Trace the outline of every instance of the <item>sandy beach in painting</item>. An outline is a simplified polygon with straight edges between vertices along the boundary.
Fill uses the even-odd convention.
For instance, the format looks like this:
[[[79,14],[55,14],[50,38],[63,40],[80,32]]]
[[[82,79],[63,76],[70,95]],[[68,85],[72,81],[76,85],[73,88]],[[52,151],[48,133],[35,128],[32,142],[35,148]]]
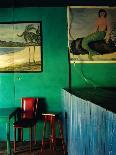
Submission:
[[[8,67],[14,67],[15,69],[15,66],[29,63],[29,47],[24,47],[26,48],[20,51],[8,54],[0,55],[0,69]],[[30,46],[30,62],[33,63],[33,54],[34,56],[35,62],[41,62],[41,48],[40,46],[36,46],[35,49],[35,53],[34,51],[34,47],[32,46]]]

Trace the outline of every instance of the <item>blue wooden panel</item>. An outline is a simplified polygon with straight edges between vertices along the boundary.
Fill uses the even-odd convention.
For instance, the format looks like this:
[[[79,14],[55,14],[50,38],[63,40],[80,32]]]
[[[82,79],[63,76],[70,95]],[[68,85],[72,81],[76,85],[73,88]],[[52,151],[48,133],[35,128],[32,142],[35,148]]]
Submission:
[[[67,138],[68,154],[71,155],[73,151],[73,155],[116,155],[116,114],[101,107],[91,102],[80,98],[71,94],[64,90],[62,90],[63,98],[64,112],[67,112],[67,123],[67,127],[64,127],[68,129],[68,136]]]

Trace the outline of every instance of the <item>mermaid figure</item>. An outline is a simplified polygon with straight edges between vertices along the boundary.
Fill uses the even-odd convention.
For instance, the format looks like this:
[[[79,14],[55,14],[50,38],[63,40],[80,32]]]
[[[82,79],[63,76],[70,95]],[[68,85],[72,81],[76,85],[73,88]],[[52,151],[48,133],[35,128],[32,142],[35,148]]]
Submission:
[[[107,14],[106,10],[102,9],[100,9],[98,13],[98,18],[96,22],[96,28],[95,32],[85,37],[82,41],[82,48],[83,48],[88,51],[89,55],[90,56],[88,56],[91,61],[92,59],[92,55],[98,54],[96,50],[95,52],[92,48],[90,48],[89,44],[92,42],[103,40],[105,40],[106,43],[108,43],[110,38],[111,32],[111,27],[109,22],[107,18]]]

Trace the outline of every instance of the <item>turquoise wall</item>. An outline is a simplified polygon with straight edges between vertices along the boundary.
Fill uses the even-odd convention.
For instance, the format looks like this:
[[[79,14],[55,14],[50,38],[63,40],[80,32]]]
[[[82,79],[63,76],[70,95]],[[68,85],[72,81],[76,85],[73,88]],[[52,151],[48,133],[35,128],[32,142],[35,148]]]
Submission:
[[[95,87],[93,88],[98,87],[114,87],[115,89],[116,85],[116,64],[114,63],[100,63],[86,64],[82,63],[80,64],[71,64],[72,85],[73,89],[75,87]]]
[[[0,9],[0,20],[1,22],[24,21],[42,21],[42,27],[43,49],[42,47],[43,55],[43,72],[37,73],[0,73],[0,107],[5,107],[20,106],[20,101],[21,97],[27,96],[42,97],[46,99],[47,107],[48,110],[53,111],[61,111],[61,88],[68,87],[68,65],[67,58],[68,60],[67,43],[67,25],[66,8],[62,7],[40,7],[38,8],[18,8],[14,9],[14,14],[12,8],[8,9]],[[0,134],[0,139],[4,139],[5,137],[5,132],[2,133],[4,134]],[[0,130],[3,131],[5,130]]]

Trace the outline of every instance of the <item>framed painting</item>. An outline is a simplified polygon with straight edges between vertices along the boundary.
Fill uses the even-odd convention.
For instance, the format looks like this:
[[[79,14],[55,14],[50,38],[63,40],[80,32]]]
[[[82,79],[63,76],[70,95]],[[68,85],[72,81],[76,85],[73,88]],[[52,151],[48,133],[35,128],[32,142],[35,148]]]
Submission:
[[[70,58],[70,62],[73,63],[100,63],[116,63],[116,13],[116,7],[112,7],[102,6],[103,7],[98,6],[94,7],[95,6],[70,6],[72,7],[68,7],[68,16],[67,14],[68,20],[68,42]]]
[[[0,72],[38,72],[42,71],[42,41],[41,26],[41,22],[17,22],[13,23],[0,23]]]

